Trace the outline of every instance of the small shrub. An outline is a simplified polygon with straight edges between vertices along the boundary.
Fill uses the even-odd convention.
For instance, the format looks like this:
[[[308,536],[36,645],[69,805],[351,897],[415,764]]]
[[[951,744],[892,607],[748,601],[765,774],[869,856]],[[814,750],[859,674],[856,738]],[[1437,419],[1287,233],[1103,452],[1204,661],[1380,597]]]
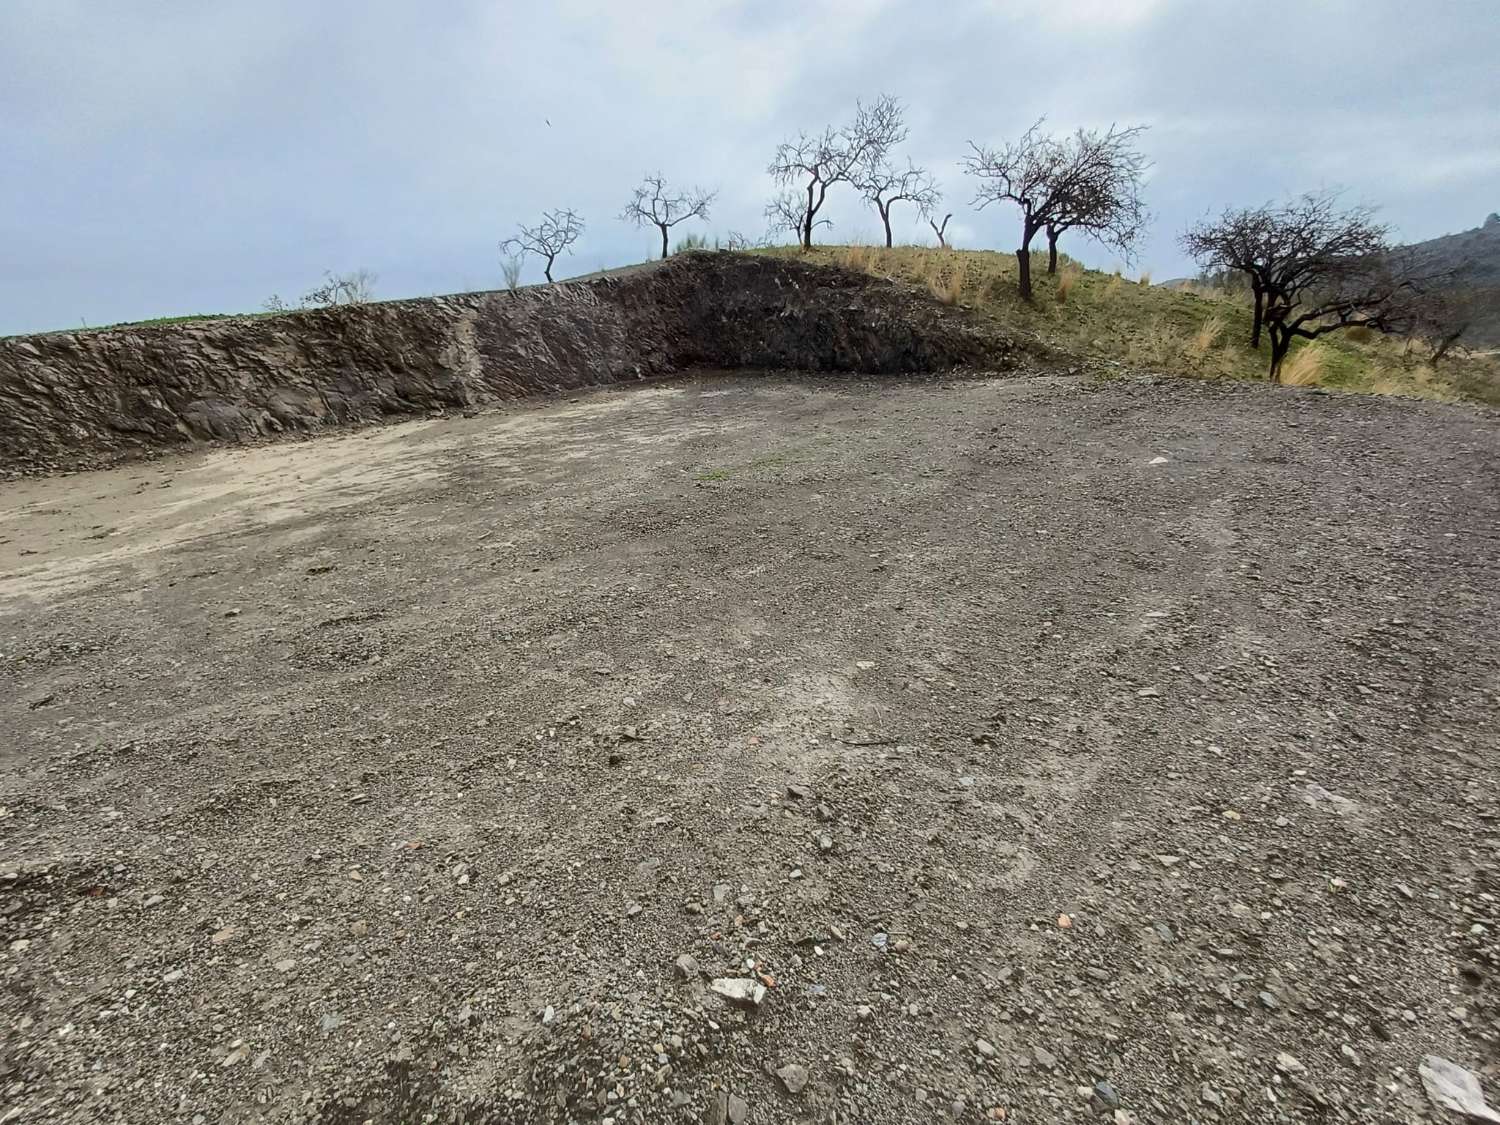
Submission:
[[[325,270],[323,283],[310,290],[302,299],[302,306],[321,307],[331,307],[364,304],[373,299],[373,289],[378,275],[367,269],[361,268],[350,273],[337,275]]]
[[[1375,331],[1365,325],[1355,325],[1344,330],[1343,334],[1345,339],[1356,344],[1366,344],[1375,338]]]
[[[513,291],[518,289],[524,260],[520,254],[507,254],[502,257],[501,267],[506,289]]]
[[[957,269],[952,269],[944,275],[929,278],[929,289],[940,302],[947,305],[956,305],[963,293],[963,274]]]
[[[680,254],[688,251],[708,249],[708,240],[705,235],[689,233],[683,236],[673,247],[673,254]]]
[[[1144,288],[1150,288],[1152,281],[1152,276],[1150,271],[1144,271],[1139,275],[1138,284]]]
[[[1123,286],[1123,280],[1121,274],[1117,271],[1112,274],[1102,291],[1102,297],[1106,300],[1111,300],[1117,297],[1121,293]]]
[[[1059,274],[1055,290],[1055,298],[1058,304],[1066,304],[1069,294],[1082,277],[1082,271],[1070,263],[1067,267],[1063,268]]]
[[[1201,361],[1218,343],[1222,337],[1226,326],[1223,316],[1216,313],[1209,316],[1188,340],[1185,350],[1193,358]]]
[[[1325,357],[1323,346],[1319,344],[1310,344],[1300,349],[1283,363],[1280,375],[1280,382],[1285,385],[1294,386],[1317,386],[1323,377],[1325,365]]]

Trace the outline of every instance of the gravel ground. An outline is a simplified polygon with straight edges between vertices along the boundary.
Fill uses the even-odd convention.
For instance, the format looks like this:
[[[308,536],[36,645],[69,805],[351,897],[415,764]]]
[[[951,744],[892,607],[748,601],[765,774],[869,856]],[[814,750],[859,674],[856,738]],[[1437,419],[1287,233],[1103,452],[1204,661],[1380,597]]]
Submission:
[[[1500,1102],[1498,710],[1500,699],[1500,434],[1493,413],[1248,386],[1066,378],[865,381],[705,375],[486,414],[12,484],[0,496],[0,1027],[0,1121],[1032,1122],[1458,1122],[1426,1094],[1418,1067],[1432,1053],[1472,1070]]]

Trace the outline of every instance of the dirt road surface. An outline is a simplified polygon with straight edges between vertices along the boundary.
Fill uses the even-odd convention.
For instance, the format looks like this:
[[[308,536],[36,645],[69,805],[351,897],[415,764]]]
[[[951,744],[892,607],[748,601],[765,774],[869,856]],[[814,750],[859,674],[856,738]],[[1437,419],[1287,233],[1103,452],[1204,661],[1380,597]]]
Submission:
[[[0,1121],[42,1121],[1139,1122],[1457,1122],[1425,1094],[1418,1067],[1432,1053],[1475,1071],[1498,1099],[1500,427],[1473,409],[1247,387],[1052,378],[906,382],[707,375],[488,413],[7,485],[0,497],[0,982]]]

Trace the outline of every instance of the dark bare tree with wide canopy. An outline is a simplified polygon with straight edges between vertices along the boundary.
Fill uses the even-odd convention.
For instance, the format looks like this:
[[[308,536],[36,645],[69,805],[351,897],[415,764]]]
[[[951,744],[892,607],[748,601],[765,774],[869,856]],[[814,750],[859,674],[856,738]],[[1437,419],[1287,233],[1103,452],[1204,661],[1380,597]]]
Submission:
[[[1032,300],[1030,245],[1038,233],[1047,232],[1051,252],[1049,272],[1055,269],[1055,242],[1066,230],[1079,229],[1128,254],[1143,228],[1146,216],[1138,194],[1141,178],[1148,164],[1133,145],[1145,127],[1112,127],[1103,132],[1082,130],[1064,141],[1044,133],[1039,119],[1019,139],[994,149],[970,142],[971,153],[963,160],[965,171],[980,181],[973,202],[980,210],[994,202],[1011,202],[1022,211],[1022,237],[1017,253],[1020,293],[1025,300]]]
[[[1219,220],[1200,223],[1183,235],[1182,246],[1207,267],[1238,270],[1249,276],[1260,320],[1271,342],[1269,379],[1279,382],[1282,365],[1295,339],[1312,340],[1343,329],[1361,327],[1389,334],[1417,335],[1439,340],[1448,336],[1447,323],[1454,314],[1441,295],[1452,271],[1434,268],[1409,249],[1391,245],[1389,228],[1375,220],[1372,207],[1344,205],[1337,190],[1305,194],[1281,205],[1226,212]]]
[[[502,254],[509,257],[531,254],[543,260],[545,277],[550,284],[553,280],[551,270],[556,258],[568,250],[581,236],[585,228],[584,219],[570,208],[544,212],[541,222],[533,227],[518,225],[520,234],[502,241],[500,247]]]
[[[684,221],[692,219],[708,220],[710,207],[718,192],[696,187],[676,192],[668,187],[662,173],[645,176],[620,215],[621,220],[631,222],[638,227],[653,226],[659,230],[661,237],[661,258],[669,257],[669,233],[671,228]]]
[[[857,171],[883,161],[889,150],[907,137],[903,107],[897,98],[883,94],[870,104],[857,103],[854,122],[839,129],[831,125],[818,134],[801,133],[796,139],[780,144],[767,170],[778,186],[790,189],[800,184],[800,190],[786,190],[767,204],[766,215],[773,228],[794,230],[804,251],[811,248],[814,228],[829,221],[817,217],[832,186],[851,182]]]

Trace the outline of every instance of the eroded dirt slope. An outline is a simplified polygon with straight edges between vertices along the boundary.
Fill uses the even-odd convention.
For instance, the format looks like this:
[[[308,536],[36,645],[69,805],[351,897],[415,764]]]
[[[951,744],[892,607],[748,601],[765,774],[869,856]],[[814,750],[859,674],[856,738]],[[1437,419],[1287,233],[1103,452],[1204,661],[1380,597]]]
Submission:
[[[526,409],[11,485],[0,498],[0,851],[1,1100],[25,1121],[513,1121],[1006,1122],[1439,1122],[1416,1075],[1429,1051],[1483,1072],[1496,1101],[1497,745],[1500,447],[1494,418],[1467,410],[1246,387],[1034,379],[921,384],[706,377]],[[716,995],[715,977],[757,984],[767,991],[754,1011]]]

